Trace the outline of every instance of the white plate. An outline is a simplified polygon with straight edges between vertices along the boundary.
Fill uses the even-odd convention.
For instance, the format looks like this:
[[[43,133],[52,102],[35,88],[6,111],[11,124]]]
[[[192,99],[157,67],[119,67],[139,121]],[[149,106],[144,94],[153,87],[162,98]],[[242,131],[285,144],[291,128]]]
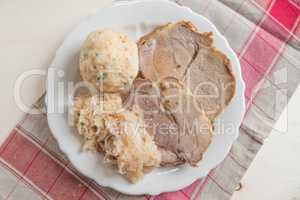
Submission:
[[[239,135],[239,128],[245,111],[244,88],[239,61],[236,55],[230,47],[227,41],[207,19],[195,13],[190,9],[165,0],[145,0],[143,1],[119,2],[102,9],[82,22],[73,32],[69,34],[59,49],[57,50],[56,55],[50,67],[58,69],[64,70],[65,75],[58,73],[55,77],[48,73],[47,98],[48,111],[51,111],[51,106],[57,103],[57,95],[63,91],[59,89],[61,82],[75,81],[79,81],[78,60],[78,56],[81,45],[88,33],[100,28],[112,28],[128,35],[132,38],[136,40],[141,36],[150,31],[157,25],[184,20],[192,21],[201,31],[212,31],[214,34],[215,45],[230,58],[235,76],[237,80],[237,89],[236,94],[229,106],[216,122],[215,134],[213,140],[198,167],[194,168],[187,166],[182,166],[175,168],[163,168],[157,169],[145,176],[143,180],[136,184],[131,184],[108,165],[102,163],[102,156],[98,153],[85,153],[81,151],[81,138],[77,136],[76,130],[68,126],[67,113],[57,113],[48,112],[48,120],[49,126],[54,136],[57,140],[60,148],[68,157],[72,163],[81,173],[94,180],[102,186],[107,186],[124,193],[137,195],[140,194],[149,194],[153,195],[165,192],[178,190],[190,184],[197,179],[208,174],[208,172],[222,162],[228,153],[233,143]],[[67,111],[68,107],[68,100],[69,96],[65,92],[63,104],[59,104],[55,107]]]

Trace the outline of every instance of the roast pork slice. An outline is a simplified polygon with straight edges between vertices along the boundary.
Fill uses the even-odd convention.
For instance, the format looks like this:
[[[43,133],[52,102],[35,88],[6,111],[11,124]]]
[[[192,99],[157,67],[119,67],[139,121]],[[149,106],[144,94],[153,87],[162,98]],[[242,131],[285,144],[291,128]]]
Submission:
[[[207,118],[202,110],[195,107],[193,96],[179,86],[170,83],[165,81],[163,85],[158,85],[148,80],[137,79],[139,80],[136,80],[129,96],[130,101],[129,105],[138,105],[138,107],[142,109],[148,132],[154,136],[154,140],[162,155],[162,166],[170,165],[175,166],[181,164],[188,163],[194,166],[201,160],[204,153],[210,144],[212,137],[212,126],[211,121]]]
[[[235,93],[235,78],[232,71],[230,60],[221,52],[213,46],[213,42],[212,33],[202,33],[198,32],[195,26],[190,22],[182,21],[177,23],[171,23],[158,28],[152,32],[140,39],[138,44],[139,48],[139,54],[141,73],[143,77],[154,82],[163,82],[165,79],[174,78],[193,94],[199,107],[204,110],[209,119],[213,121],[224,109],[228,105]]]

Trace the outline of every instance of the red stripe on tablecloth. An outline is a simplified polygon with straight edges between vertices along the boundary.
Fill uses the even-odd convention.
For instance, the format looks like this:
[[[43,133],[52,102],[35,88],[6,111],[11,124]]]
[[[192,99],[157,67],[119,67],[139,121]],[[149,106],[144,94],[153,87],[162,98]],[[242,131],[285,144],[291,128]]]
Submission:
[[[259,31],[254,31],[255,35],[248,41],[245,48],[240,55],[241,61],[241,65],[243,69],[243,75],[245,79],[246,85],[246,97],[249,98],[249,95],[252,95],[254,90],[257,86],[262,80],[265,75],[270,72],[279,55],[281,54],[283,48],[286,44],[287,39],[289,38],[293,30],[296,26],[299,18],[300,12],[296,7],[285,0],[276,0],[270,5],[272,6],[256,29]],[[276,40],[276,43],[272,36],[266,33],[266,31],[259,27],[266,27],[271,25],[273,30],[274,29],[278,35],[280,35],[281,40]],[[284,17],[290,15],[292,17]],[[285,9],[282,9],[282,5]]]
[[[199,189],[197,193],[195,195],[193,199],[197,200],[195,199],[199,200],[201,199],[201,195],[207,184],[209,180],[209,175],[213,175],[214,174],[214,170],[216,170],[214,169],[212,170],[211,170],[207,176],[205,178],[203,182],[199,185]]]
[[[51,187],[55,182],[59,175],[63,172],[64,169],[65,168],[53,161],[48,155],[41,151],[37,157],[33,162],[31,167],[27,172],[25,175],[27,178],[31,180],[34,184],[39,186],[43,191],[48,192]]]
[[[14,138],[14,139],[9,142],[4,150],[2,151],[0,155],[4,161],[5,160],[8,163],[12,165],[15,169],[22,173],[25,173],[28,168],[31,164],[34,159],[39,152],[40,150],[39,148],[35,146],[29,141],[17,132]]]
[[[39,154],[41,150],[41,149],[33,145],[31,145],[29,141],[28,141],[20,135],[19,136],[18,131],[19,130],[15,129],[16,132],[14,137],[13,140],[11,140],[7,141],[6,146],[3,150],[0,155],[3,159],[2,162],[6,164],[8,167],[11,166],[13,167],[12,170],[18,170],[18,172],[16,172],[22,175],[27,173],[27,172],[31,167],[33,163],[33,162]],[[39,192],[39,188],[32,184],[30,180],[28,182],[26,176],[22,177],[22,179],[18,180],[26,180],[22,182],[24,182],[36,191],[41,195],[41,192]],[[12,191],[11,191],[7,198],[14,192]],[[12,165],[13,162],[16,165]]]
[[[59,154],[55,153],[44,147],[43,148],[44,152],[45,151],[54,158],[55,158],[55,162],[58,163],[68,170],[70,171],[70,173],[77,177],[78,181],[82,182],[89,185],[90,188],[103,198],[106,199],[110,199],[105,193],[105,192],[101,190],[101,188],[98,184],[82,175],[76,170],[72,167],[68,161],[63,160],[61,156]],[[32,134],[22,127],[22,124],[18,124],[20,125],[17,125],[17,130],[26,135],[31,140],[39,146],[43,146],[47,144],[45,142],[45,144],[37,137]]]
[[[257,72],[245,59],[241,58],[240,61],[241,66],[242,70],[242,74],[244,79],[246,83],[245,97],[249,99],[251,98],[252,92],[256,87],[260,80],[262,79],[263,75]]]
[[[16,129],[12,129],[14,130],[9,134],[8,138],[6,138],[6,139],[2,145],[0,147],[0,156],[1,154],[4,150],[5,150],[7,146],[14,138],[16,134]]]
[[[76,176],[79,181],[89,185],[90,188],[104,199],[110,199],[107,195],[101,188],[98,184],[91,180],[86,178],[86,177],[81,174],[73,167],[58,154],[57,153],[52,151],[44,146],[43,149],[45,151],[53,157],[55,158],[57,163],[59,163],[69,170],[70,172]],[[17,130],[18,130],[23,133],[27,136],[35,143],[36,143],[41,146],[43,145],[43,141],[42,141],[37,137],[30,132],[29,132],[25,129],[22,127],[22,123],[21,123],[17,125]],[[91,196],[91,194],[87,194],[90,196]],[[82,197],[85,198],[87,197]]]
[[[270,13],[276,20],[289,30],[292,30],[294,26],[295,22],[298,18],[300,13],[299,8],[295,7],[297,6],[293,4],[291,0],[277,0],[274,5],[273,8]]]
[[[88,188],[86,184],[78,180],[63,164],[59,163],[50,156],[45,152],[41,150],[42,147],[38,146],[34,143],[29,138],[24,136],[16,130],[15,132],[14,140],[8,139],[5,144],[6,148],[1,152],[0,156],[10,169],[20,174],[24,179],[28,179],[30,186],[34,188],[36,187],[41,190],[48,194],[51,198],[59,200],[71,200],[80,199],[89,200],[89,198],[96,199],[101,199]]]
[[[44,146],[44,142],[41,139],[34,135],[30,132],[23,128],[21,123],[16,125],[16,128],[18,131],[23,133],[29,137],[31,138],[29,139],[34,141],[32,142],[39,144],[39,145],[44,147],[42,148],[46,151],[52,156],[58,160],[59,160],[59,162],[65,165],[69,164],[68,163],[68,160],[64,160],[66,159],[64,158],[60,155],[55,152],[47,147],[47,143]],[[47,142],[48,141],[49,138],[47,138]]]
[[[12,140],[7,139],[6,142],[6,148],[2,151],[0,155],[2,164],[6,166],[6,168],[10,171],[14,171],[13,175],[19,174],[16,176],[18,177],[22,177],[18,180],[23,182],[31,188],[38,194],[44,196],[44,198],[46,198],[44,194],[43,194],[39,191],[40,189],[41,188],[36,185],[34,185],[32,180],[31,179],[23,175],[25,174],[30,170],[34,162],[41,151],[41,149],[34,145],[28,140],[20,134],[19,134],[18,130],[15,129],[14,134],[14,139]],[[10,194],[11,195],[14,191],[13,189]]]
[[[12,189],[7,195],[4,199],[8,200],[10,197],[15,191],[20,183],[21,182],[25,184],[30,189],[27,189],[35,192],[35,193],[39,195],[44,199],[48,200],[49,198],[47,195],[40,190],[39,189],[39,188],[35,186],[27,179],[21,174],[11,166],[3,160],[0,157],[0,165],[4,168],[19,180],[16,181],[16,184]]]
[[[187,187],[181,190],[188,198],[192,198],[191,197],[196,188],[201,184],[202,180],[201,179],[194,182],[194,183]]]
[[[74,199],[79,200],[87,188],[86,186],[81,183],[73,176],[65,170],[64,170],[48,193],[48,195],[52,197],[53,199],[62,200],[69,200]]]

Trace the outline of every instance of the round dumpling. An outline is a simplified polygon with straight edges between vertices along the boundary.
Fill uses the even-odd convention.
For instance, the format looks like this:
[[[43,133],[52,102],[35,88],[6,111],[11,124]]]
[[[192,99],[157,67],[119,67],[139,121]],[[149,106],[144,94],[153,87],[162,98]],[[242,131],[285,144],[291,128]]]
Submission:
[[[128,90],[138,73],[139,68],[138,61],[138,51],[137,44],[125,35],[109,29],[95,31],[89,34],[82,47],[80,54],[80,73],[83,80],[93,84],[98,90],[105,92],[120,92]]]

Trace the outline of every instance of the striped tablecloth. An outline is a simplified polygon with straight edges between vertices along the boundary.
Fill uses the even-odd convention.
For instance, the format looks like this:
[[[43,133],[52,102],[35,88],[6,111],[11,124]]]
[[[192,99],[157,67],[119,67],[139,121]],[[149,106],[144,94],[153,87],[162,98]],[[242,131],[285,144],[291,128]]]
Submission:
[[[215,24],[222,34],[224,34],[239,57],[246,86],[247,112],[240,129],[240,136],[234,144],[227,158],[204,178],[196,181],[188,187],[176,192],[162,194],[157,196],[128,196],[98,185],[93,181],[83,176],[74,169],[66,157],[62,154],[50,132],[45,114],[33,115],[27,114],[24,118],[14,129],[0,148],[0,199],[28,200],[43,199],[65,200],[132,199],[154,199],[158,200],[169,199],[181,200],[190,199],[213,200],[222,200],[229,199],[235,190],[250,164],[274,125],[300,81],[300,43],[299,39],[300,31],[300,0],[213,0],[206,1],[196,0],[182,0],[176,2],[184,6],[189,6],[195,11],[205,16]],[[34,109],[44,110],[43,96],[33,107]]]

